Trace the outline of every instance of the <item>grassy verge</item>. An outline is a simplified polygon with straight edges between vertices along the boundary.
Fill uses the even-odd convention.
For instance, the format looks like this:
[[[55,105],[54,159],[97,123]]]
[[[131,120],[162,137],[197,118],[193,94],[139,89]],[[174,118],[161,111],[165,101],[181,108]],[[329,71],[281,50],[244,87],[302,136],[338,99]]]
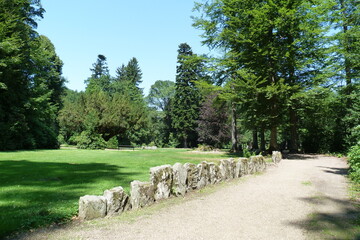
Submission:
[[[104,190],[117,186],[122,186],[129,192],[129,184],[132,180],[149,181],[149,168],[165,164],[183,163],[188,162],[196,163],[206,160],[208,161],[231,157],[227,154],[196,154],[187,150],[173,149],[146,150],[136,151],[95,151],[66,149],[68,150],[44,150],[30,151],[0,152],[0,238],[20,230],[25,230],[56,223],[60,223],[68,221],[77,214],[78,202],[79,197],[88,194],[101,195]]]

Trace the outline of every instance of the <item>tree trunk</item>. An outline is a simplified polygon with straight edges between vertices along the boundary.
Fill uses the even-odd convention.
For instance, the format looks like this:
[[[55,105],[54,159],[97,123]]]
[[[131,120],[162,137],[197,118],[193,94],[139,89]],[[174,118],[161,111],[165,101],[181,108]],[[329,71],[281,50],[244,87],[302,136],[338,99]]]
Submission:
[[[232,146],[231,150],[234,152],[237,152],[239,150],[238,147],[237,131],[236,116],[236,107],[234,103],[231,103],[231,134]]]
[[[350,86],[352,82],[351,73],[351,66],[350,61],[346,54],[350,51],[350,44],[348,39],[346,35],[348,31],[348,25],[346,25],[345,20],[347,18],[346,13],[346,9],[344,0],[340,0],[340,7],[342,11],[343,17],[343,27],[342,25],[343,30],[343,34],[345,35],[344,43],[345,52],[344,56],[345,74],[346,84],[348,87]],[[347,93],[351,92],[351,90],[349,88]]]
[[[277,126],[272,126],[271,128],[270,139],[270,143],[269,152],[271,153],[272,151],[276,151],[280,148],[278,148],[277,139]]]
[[[261,128],[260,133],[260,151],[263,152],[266,150],[265,134],[265,132],[264,128]]]
[[[297,130],[298,119],[296,111],[294,109],[290,108],[290,144],[289,149],[291,153],[297,153],[298,151],[298,128]]]
[[[188,148],[187,137],[188,136],[183,136],[183,146],[184,148]]]
[[[257,136],[258,132],[256,128],[253,130],[253,144],[252,149],[255,150],[259,149],[258,138],[258,134]]]

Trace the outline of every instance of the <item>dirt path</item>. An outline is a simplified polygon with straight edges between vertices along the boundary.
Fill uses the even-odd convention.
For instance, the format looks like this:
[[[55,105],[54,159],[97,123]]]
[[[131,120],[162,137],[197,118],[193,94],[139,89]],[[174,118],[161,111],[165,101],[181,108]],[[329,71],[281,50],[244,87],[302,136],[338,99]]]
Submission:
[[[345,161],[337,158],[321,156],[299,155],[292,159],[284,159],[278,167],[271,167],[262,175],[248,177],[244,180],[236,180],[225,187],[219,187],[215,192],[207,194],[198,193],[188,199],[183,200],[178,203],[164,207],[149,216],[138,217],[135,221],[127,221],[116,219],[108,219],[101,221],[90,222],[62,229],[50,230],[31,235],[26,239],[180,239],[295,239],[299,240],[313,238],[310,232],[306,230],[312,222],[308,219],[314,214],[328,216],[346,215],[351,209],[347,196],[345,173],[347,167]]]

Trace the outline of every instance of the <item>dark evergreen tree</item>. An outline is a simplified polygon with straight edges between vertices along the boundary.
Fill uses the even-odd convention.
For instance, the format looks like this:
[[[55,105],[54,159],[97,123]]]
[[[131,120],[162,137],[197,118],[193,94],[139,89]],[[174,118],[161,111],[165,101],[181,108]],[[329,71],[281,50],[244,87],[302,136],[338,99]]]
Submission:
[[[142,81],[142,72],[139,66],[138,62],[136,58],[132,58],[125,67],[124,63],[123,65],[116,70],[116,75],[112,83],[111,87],[113,92],[125,92],[130,94],[132,100],[137,102],[143,106],[145,106],[145,102],[143,98],[143,90],[138,86]]]
[[[177,138],[181,141],[183,147],[195,146],[197,142],[197,135],[196,130],[199,111],[200,97],[199,93],[194,83],[203,77],[203,60],[195,54],[193,54],[191,47],[185,43],[179,44],[178,55],[178,62],[176,79],[175,90],[175,95],[172,104],[172,125],[175,130]]]
[[[41,5],[39,0],[11,0],[7,1],[0,1],[0,121],[0,149],[45,148],[53,148],[58,146],[57,141],[57,130],[56,115],[60,105],[59,98],[63,90],[64,79],[61,76],[62,63],[56,54],[54,47],[48,38],[43,36],[39,36],[35,30],[37,25],[36,20],[42,17],[44,10]]]
[[[108,92],[110,91],[111,78],[107,64],[106,58],[105,56],[100,54],[101,55],[98,55],[97,61],[93,64],[93,68],[90,69],[92,73],[91,77],[84,81],[87,86],[86,90],[89,92],[100,90]]]
[[[109,70],[107,64],[107,60],[105,56],[101,54],[99,54],[97,59],[96,63],[93,64],[93,68],[89,69],[92,71],[92,75],[91,78],[95,78],[95,79],[99,78],[104,75],[109,75]]]

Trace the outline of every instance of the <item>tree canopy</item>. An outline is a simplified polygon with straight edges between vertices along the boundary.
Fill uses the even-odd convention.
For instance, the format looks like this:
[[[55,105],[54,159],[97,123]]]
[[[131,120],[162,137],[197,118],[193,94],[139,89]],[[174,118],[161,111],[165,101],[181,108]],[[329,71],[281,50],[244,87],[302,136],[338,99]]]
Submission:
[[[99,54],[90,68],[92,74],[85,80],[86,90],[78,92],[65,88],[65,80],[62,74],[63,63],[50,39],[36,33],[37,21],[43,17],[44,10],[39,0],[0,0],[0,150],[40,148],[57,148],[61,144],[75,144],[80,148],[96,148],[115,147],[119,144],[134,145],[148,144],[169,147],[195,147],[199,144],[207,144],[216,147],[229,147],[235,152],[246,148],[256,152],[279,150],[315,152],[345,151],[359,142],[359,80],[360,24],[359,1],[343,0],[212,0],[195,3],[195,10],[200,14],[193,18],[195,27],[202,31],[203,44],[216,51],[214,56],[197,55],[187,43],[181,43],[178,48],[175,82],[160,79],[151,86],[148,96],[144,96],[142,83],[152,79],[143,79],[143,73],[137,58],[133,57],[126,63],[121,63],[112,77],[105,54]]]

